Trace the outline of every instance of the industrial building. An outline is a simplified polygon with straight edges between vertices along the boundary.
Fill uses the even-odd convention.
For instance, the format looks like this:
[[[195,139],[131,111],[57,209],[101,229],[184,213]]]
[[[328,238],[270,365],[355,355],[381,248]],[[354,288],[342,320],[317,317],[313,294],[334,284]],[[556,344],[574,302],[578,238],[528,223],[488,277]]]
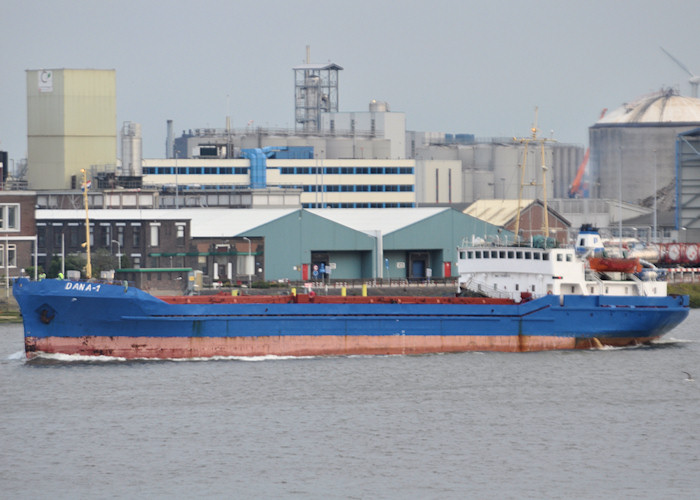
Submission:
[[[114,70],[43,69],[26,71],[28,142],[28,163],[27,178],[30,189],[67,189],[79,187],[82,169],[90,169],[92,165],[114,164],[116,148],[116,74]]]
[[[367,160],[351,159],[347,160],[289,159],[276,159],[279,152],[272,148],[243,151],[250,158],[231,160],[193,159],[183,160],[173,159],[143,160],[143,186],[165,191],[183,192],[191,197],[199,191],[213,192],[218,191],[252,190],[256,192],[271,189],[281,197],[288,197],[297,192],[297,199],[303,208],[402,208],[415,206],[415,162],[411,160]]]
[[[524,198],[566,197],[569,185],[576,175],[577,170],[583,159],[584,152],[582,147],[545,140],[543,145],[538,141],[507,138],[456,141],[442,134],[431,138],[421,146],[415,148],[416,167],[419,177],[416,185],[418,204],[433,203],[471,203],[480,199],[518,199],[521,180],[521,166],[525,168],[522,173],[523,189],[522,194]],[[542,145],[544,150],[544,159],[542,155]],[[544,164],[548,169],[542,170]]]
[[[618,199],[639,205],[644,199],[654,196],[660,190],[676,182],[676,139],[678,135],[700,126],[700,99],[682,96],[672,89],[666,89],[640,98],[609,112],[589,129],[590,145],[590,163],[589,177],[591,197],[596,198]]]
[[[183,131],[180,137],[173,137],[173,125],[171,120],[167,124],[166,158],[232,159],[239,158],[242,150],[269,147],[280,149],[284,148],[305,147],[313,149],[315,159],[407,159],[405,146],[406,132],[406,118],[404,113],[390,111],[387,102],[370,101],[368,111],[346,112],[324,112],[320,114],[319,128],[312,131],[249,126],[241,129],[225,128],[199,128]]]
[[[680,230],[680,241],[687,242],[700,242],[700,127],[678,135],[676,146],[677,159],[676,168],[676,194],[678,202],[676,207],[675,216],[676,227]]]

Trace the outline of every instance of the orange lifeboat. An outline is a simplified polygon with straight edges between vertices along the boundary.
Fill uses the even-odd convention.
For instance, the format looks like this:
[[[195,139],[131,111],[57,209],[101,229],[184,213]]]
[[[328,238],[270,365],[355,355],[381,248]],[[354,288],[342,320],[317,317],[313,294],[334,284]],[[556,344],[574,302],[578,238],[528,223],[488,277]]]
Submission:
[[[638,258],[619,258],[597,257],[590,257],[588,260],[590,268],[595,271],[600,272],[618,272],[631,274],[639,272],[643,269]]]

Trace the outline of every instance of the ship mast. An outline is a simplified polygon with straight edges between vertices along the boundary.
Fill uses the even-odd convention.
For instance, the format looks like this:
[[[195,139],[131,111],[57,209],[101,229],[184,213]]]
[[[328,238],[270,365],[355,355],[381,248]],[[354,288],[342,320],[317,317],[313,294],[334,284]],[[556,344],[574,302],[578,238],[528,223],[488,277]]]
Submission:
[[[548,169],[546,165],[545,156],[545,142],[553,139],[537,138],[538,127],[537,129],[538,107],[535,107],[535,116],[534,123],[531,129],[531,137],[522,139],[514,139],[525,145],[522,162],[520,166],[520,183],[515,231],[516,243],[519,238],[520,222],[522,206],[522,201],[523,189],[525,184],[524,179],[527,163],[528,147],[530,142],[540,142],[542,179],[544,214],[544,226],[545,248],[547,239],[549,235],[547,191],[546,186],[546,173]],[[531,181],[528,185],[536,185],[535,181]]]
[[[83,245],[86,249],[87,254],[86,271],[86,276],[89,280],[92,276],[91,258],[90,249],[90,230],[89,226],[88,203],[88,190],[90,186],[87,181],[86,169],[81,169],[81,173],[83,174],[83,181],[82,185],[85,213],[85,228],[86,238]]]

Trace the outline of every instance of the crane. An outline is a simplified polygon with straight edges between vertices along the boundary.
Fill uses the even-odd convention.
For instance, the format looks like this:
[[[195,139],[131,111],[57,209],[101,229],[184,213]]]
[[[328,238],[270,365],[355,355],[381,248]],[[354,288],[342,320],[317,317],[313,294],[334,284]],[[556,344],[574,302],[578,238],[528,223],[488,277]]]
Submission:
[[[692,73],[685,65],[666,50],[662,47],[659,48],[683,70],[690,75],[689,82],[691,86],[691,93],[692,97],[697,98],[698,96],[698,87],[700,83],[700,77]]]

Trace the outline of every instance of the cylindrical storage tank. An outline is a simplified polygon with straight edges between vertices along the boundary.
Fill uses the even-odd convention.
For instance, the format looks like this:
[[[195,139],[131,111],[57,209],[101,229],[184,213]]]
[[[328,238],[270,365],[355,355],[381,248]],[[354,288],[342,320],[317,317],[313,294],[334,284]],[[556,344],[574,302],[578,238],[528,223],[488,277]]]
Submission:
[[[353,158],[353,144],[352,140],[339,138],[340,139],[329,139],[326,144],[327,146],[326,157],[331,159],[346,158]]]
[[[434,145],[429,147],[424,150],[421,155],[422,159],[429,160],[456,160],[458,155],[457,149],[447,146],[442,146]]]
[[[687,263],[693,265],[697,265],[700,261],[700,256],[699,245],[694,243],[686,244],[685,254]]]
[[[372,112],[388,112],[389,110],[389,106],[387,102],[383,101],[372,100],[369,104],[369,111]]]
[[[589,162],[590,184],[592,197],[615,199],[621,196],[623,201],[637,204],[654,194],[654,185],[659,190],[675,182],[676,140],[679,133],[700,127],[700,99],[680,96],[674,90],[664,90],[638,99],[607,114],[589,129],[590,157]]]
[[[475,155],[474,146],[461,146],[461,145],[457,147],[457,159],[460,160],[465,168],[473,168],[474,163],[475,159]]]
[[[519,165],[521,148],[507,145],[494,145],[493,163],[494,175],[496,186],[496,198],[503,199],[517,199],[519,194],[518,189],[520,178],[520,172]]]
[[[668,245],[667,262],[671,264],[680,264],[684,262],[685,258],[685,248],[683,244],[677,243],[673,243]]]
[[[475,200],[488,199],[494,199],[495,195],[495,185],[493,172],[481,170],[477,170],[472,173],[474,198]]]
[[[466,203],[472,203],[477,200],[474,195],[474,179],[472,174],[473,172],[469,170],[463,170],[462,183],[462,189],[464,201]]]
[[[133,122],[125,122],[122,129],[122,160],[121,175],[126,176],[142,176],[142,148],[141,125]]]
[[[474,152],[474,164],[473,168],[476,170],[492,170],[492,165],[493,145],[489,144],[476,144]]]

